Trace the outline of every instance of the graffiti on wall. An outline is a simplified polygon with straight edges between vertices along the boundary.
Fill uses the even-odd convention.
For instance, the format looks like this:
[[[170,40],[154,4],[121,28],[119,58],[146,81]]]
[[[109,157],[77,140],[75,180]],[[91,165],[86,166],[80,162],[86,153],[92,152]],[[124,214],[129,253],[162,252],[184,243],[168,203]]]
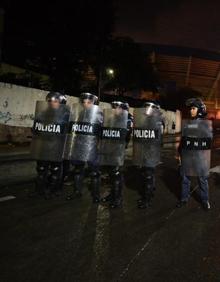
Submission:
[[[34,114],[28,114],[22,115],[23,114],[19,115],[19,120],[23,121],[26,120],[34,120]]]
[[[6,99],[3,103],[3,108],[7,108],[8,106],[8,101]]]
[[[45,100],[47,93],[46,91],[39,90],[20,86],[2,83],[0,81],[0,124],[5,124],[10,126],[27,127],[32,127],[33,123],[35,105],[36,101],[41,100]],[[163,110],[163,114],[165,119],[165,123],[166,131],[169,133],[179,132],[181,128],[181,116],[180,112],[172,112]],[[79,100],[77,97],[73,97],[67,96],[69,104],[75,103]],[[101,102],[100,105],[103,108],[110,108],[110,104]]]
[[[2,123],[7,124],[12,118],[12,116],[10,112],[4,112],[0,111],[0,123]]]
[[[4,124],[8,124],[13,118],[14,122],[15,120],[19,123],[25,121],[29,122],[34,120],[34,114],[24,114],[16,115],[16,118],[14,114],[12,117],[12,114],[8,111],[9,112],[4,112],[0,111],[0,123]]]
[[[17,126],[23,126],[21,125],[31,126],[31,123],[34,119],[34,114],[30,113],[31,114],[12,114],[11,111],[12,110],[10,106],[9,99],[7,98],[3,100],[1,104],[0,117],[0,124],[3,124]]]

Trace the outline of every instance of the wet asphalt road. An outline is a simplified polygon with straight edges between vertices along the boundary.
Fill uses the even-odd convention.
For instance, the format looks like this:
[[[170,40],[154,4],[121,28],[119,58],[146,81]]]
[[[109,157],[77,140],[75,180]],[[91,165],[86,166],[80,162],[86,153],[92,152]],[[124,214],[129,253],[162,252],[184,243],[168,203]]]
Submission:
[[[27,196],[29,190],[34,189],[32,180],[23,184],[1,183],[0,196],[14,195],[17,199],[0,202],[0,221],[1,225],[0,240],[0,282],[19,281],[75,281],[175,281],[220,281],[220,177],[214,174],[210,175],[210,197],[213,209],[209,212],[203,211],[198,201],[193,196],[188,206],[177,210],[175,206],[179,193],[180,183],[176,163],[172,149],[166,149],[163,153],[163,163],[158,167],[156,184],[157,188],[152,207],[146,210],[137,210],[136,205],[138,181],[134,168],[130,167],[125,170],[126,182],[124,193],[124,204],[121,210],[109,210],[106,205],[96,205],[91,203],[91,199],[85,183],[83,199],[66,202],[64,196],[48,201],[40,198],[30,199]],[[213,154],[213,166],[218,165],[220,158],[220,152],[216,150]],[[105,182],[102,187],[102,193],[109,188]],[[31,163],[27,163],[27,169],[30,169]],[[26,180],[25,174],[22,180]],[[193,188],[197,184],[193,183]]]

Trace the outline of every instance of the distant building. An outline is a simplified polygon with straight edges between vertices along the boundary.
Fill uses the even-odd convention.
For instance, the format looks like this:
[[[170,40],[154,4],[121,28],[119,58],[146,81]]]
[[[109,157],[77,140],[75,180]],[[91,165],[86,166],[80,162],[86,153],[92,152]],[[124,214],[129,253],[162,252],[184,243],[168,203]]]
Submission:
[[[160,82],[163,86],[164,90],[167,92],[187,87],[192,89],[201,93],[203,98],[208,106],[210,115],[216,115],[220,109],[220,54],[219,52],[172,46],[142,44],[143,49],[150,54],[151,61],[155,68],[159,76]]]

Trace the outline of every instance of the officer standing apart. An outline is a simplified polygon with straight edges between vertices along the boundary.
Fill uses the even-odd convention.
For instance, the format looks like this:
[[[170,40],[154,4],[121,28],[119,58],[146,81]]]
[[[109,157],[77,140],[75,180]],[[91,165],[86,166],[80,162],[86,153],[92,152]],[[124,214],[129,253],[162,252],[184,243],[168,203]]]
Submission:
[[[82,93],[80,96],[80,103],[74,104],[71,109],[71,116],[69,126],[69,130],[66,144],[65,153],[65,159],[69,159],[74,167],[74,181],[73,190],[67,197],[67,201],[75,198],[79,198],[82,196],[82,192],[83,180],[85,175],[86,169],[87,164],[90,178],[90,186],[92,198],[94,203],[98,203],[100,200],[100,174],[98,160],[98,144],[102,122],[103,122],[103,115],[101,110],[98,105],[98,97],[90,93]]]
[[[205,105],[201,99],[197,98],[194,98],[187,100],[186,104],[189,108],[191,120],[183,120],[182,125],[182,136],[179,148],[180,159],[181,163],[182,188],[181,195],[181,200],[177,203],[177,207],[179,208],[187,204],[190,197],[190,183],[191,185],[190,177],[197,177],[198,184],[199,190],[199,194],[202,206],[205,210],[210,210],[209,196],[209,192],[208,179],[210,166],[211,156],[211,144],[213,136],[212,129],[212,123],[210,120],[206,120],[205,118],[207,114]]]
[[[111,186],[110,192],[107,196],[102,198],[102,202],[107,202],[110,204],[110,208],[118,208],[122,206],[122,191],[124,183],[123,178],[123,174],[122,170],[124,163],[125,154],[126,138],[129,131],[128,126],[128,104],[119,101],[115,101],[111,103],[112,109],[104,109],[104,120],[101,137],[100,144],[100,165],[106,168],[108,172]]]
[[[64,95],[57,92],[49,92],[46,98],[46,102],[42,101],[37,101],[33,129],[32,127],[33,137],[31,147],[31,154],[33,159],[37,160],[37,174],[35,194],[44,195],[46,199],[50,199],[54,195],[58,196],[62,191],[62,176],[63,170],[62,165],[64,148],[70,112],[68,106],[66,106],[66,98]]]
[[[140,180],[141,186],[138,187],[138,190],[141,197],[138,201],[138,208],[143,209],[149,207],[151,204],[155,187],[155,167],[159,164],[160,160],[161,143],[162,137],[163,120],[159,104],[154,101],[149,101],[145,103],[144,108],[134,108],[134,117],[133,140],[133,164],[138,167],[138,170],[140,174]]]

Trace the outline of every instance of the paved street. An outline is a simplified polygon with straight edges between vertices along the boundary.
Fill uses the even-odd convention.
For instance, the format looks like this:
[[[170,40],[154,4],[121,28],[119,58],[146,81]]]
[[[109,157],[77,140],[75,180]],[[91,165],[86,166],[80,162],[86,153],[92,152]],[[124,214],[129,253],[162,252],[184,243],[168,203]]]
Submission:
[[[3,0],[0,4],[0,282],[220,282],[220,33],[220,1],[159,0],[155,1],[93,0],[70,1],[66,0],[49,1]]]
[[[194,192],[188,206],[177,210],[175,206],[180,190],[180,182],[173,148],[165,148],[163,152],[162,164],[158,167],[156,184],[157,188],[152,207],[146,210],[140,210],[136,209],[137,189],[139,181],[133,167],[127,167],[125,173],[126,180],[124,192],[124,205],[122,210],[110,210],[104,205],[95,205],[91,203],[91,199],[85,183],[83,198],[77,201],[66,202],[64,196],[48,201],[40,198],[32,199],[28,198],[28,191],[33,190],[34,163],[28,160],[8,162],[3,163],[0,167],[1,172],[6,174],[4,179],[1,183],[0,197],[13,196],[17,198],[6,201],[0,202],[0,220],[1,224],[0,243],[0,281],[4,282],[29,281],[146,281],[220,281],[220,199],[219,174],[211,173],[210,180],[210,195],[212,208],[210,212],[203,211]],[[212,168],[218,165],[220,158],[220,151],[214,150],[213,155]],[[109,188],[105,179],[102,186],[102,194]],[[20,173],[19,181],[15,181]],[[65,193],[70,189],[67,185]],[[14,175],[10,180],[10,173]],[[191,187],[195,188],[196,182]]]

